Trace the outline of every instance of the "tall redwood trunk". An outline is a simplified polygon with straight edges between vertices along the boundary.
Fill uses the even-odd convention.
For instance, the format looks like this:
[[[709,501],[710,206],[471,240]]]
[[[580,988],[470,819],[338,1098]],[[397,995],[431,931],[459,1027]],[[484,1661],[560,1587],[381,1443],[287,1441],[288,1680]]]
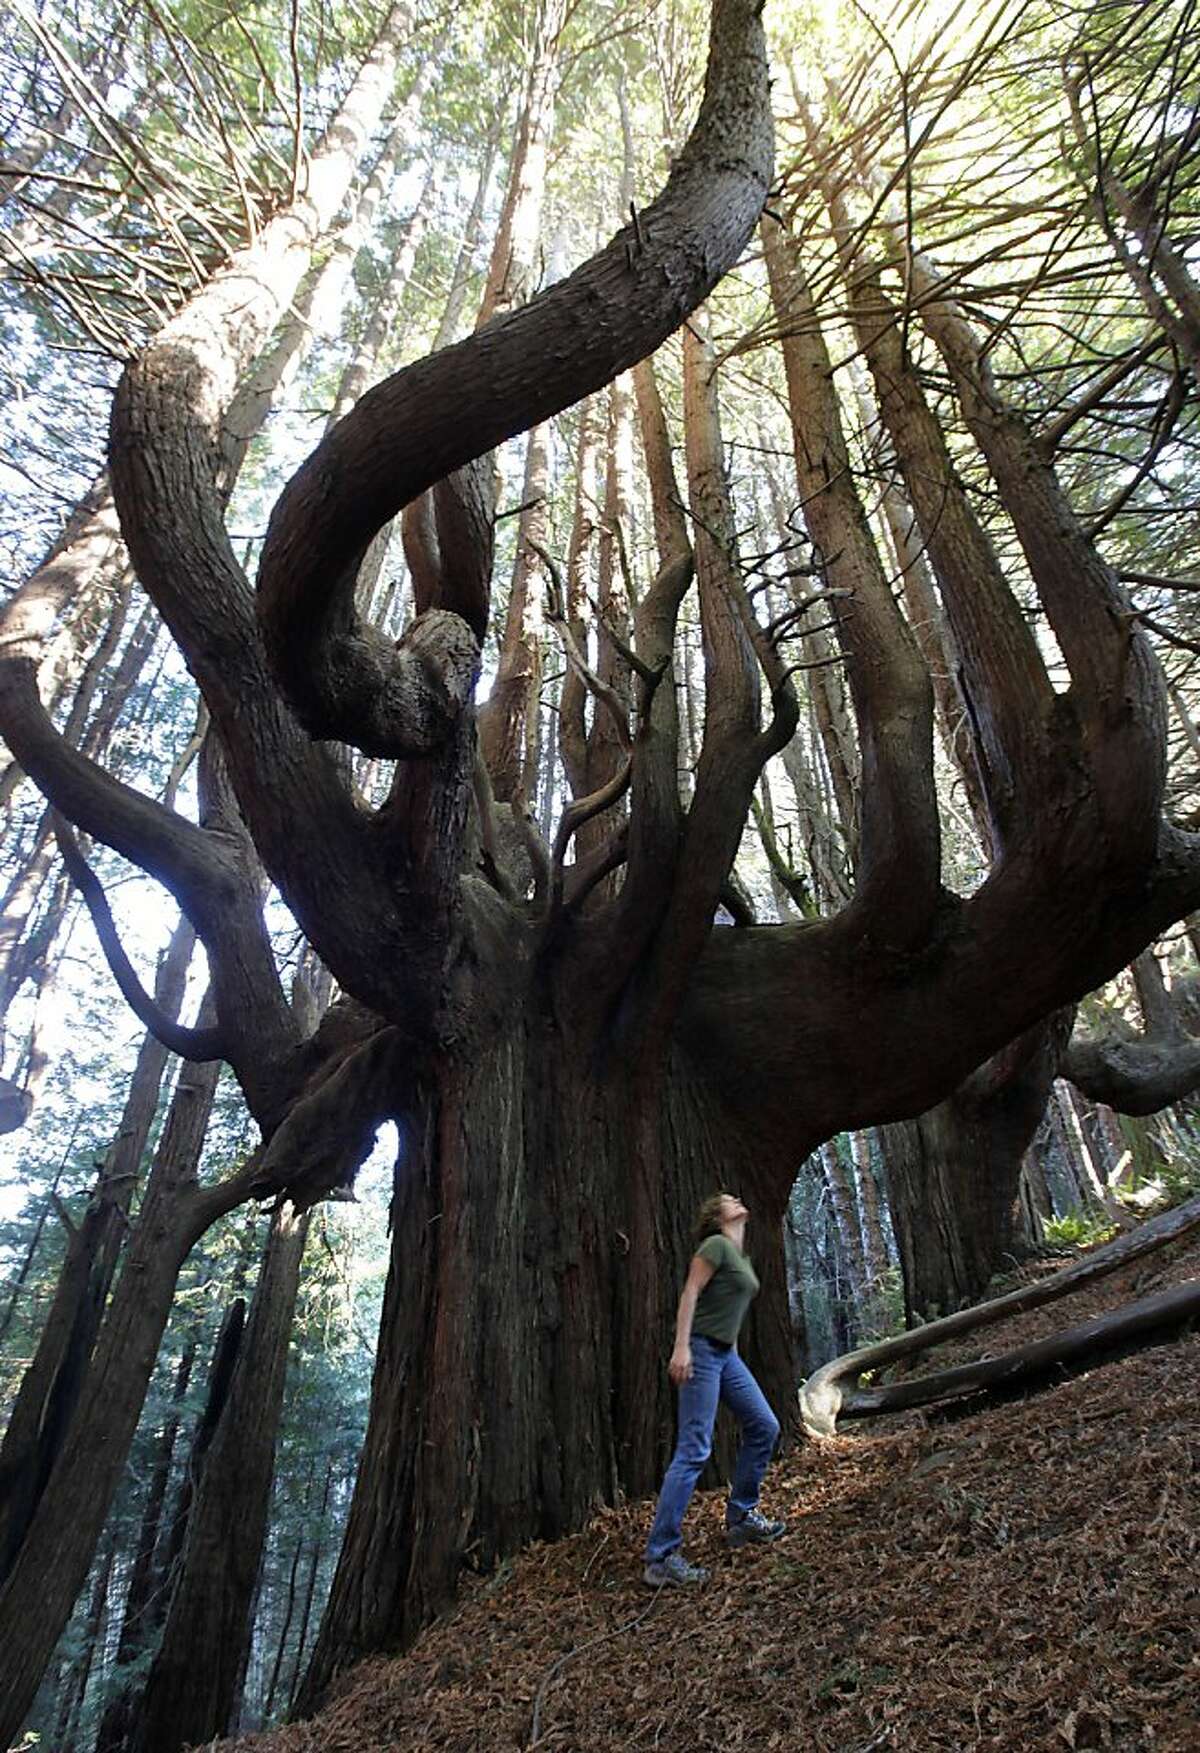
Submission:
[[[195,1326],[187,1337],[176,1371],[170,1412],[157,1441],[154,1463],[139,1524],[138,1536],[130,1571],[108,1700],[97,1732],[95,1753],[119,1753],[126,1739],[133,1697],[125,1670],[145,1649],[155,1599],[164,1579],[155,1561],[180,1424],[180,1405],[188,1387],[195,1359],[197,1340]]]
[[[141,1046],[116,1135],[82,1217],[71,1232],[49,1310],[32,1359],[23,1376],[0,1450],[0,1579],[7,1574],[15,1560],[51,1470],[64,1443],[87,1378],[97,1334],[129,1225],[128,1221],[168,1057],[167,1049],[149,1034]],[[180,923],[159,968],[155,996],[167,1015],[178,1014],[196,936],[191,925]]]
[[[367,1651],[405,1644],[450,1597],[462,1565],[483,1569],[527,1539],[556,1537],[622,1490],[643,1497],[654,1490],[673,1438],[673,1413],[665,1367],[674,1308],[686,1266],[687,1219],[702,1195],[734,1185],[755,1212],[751,1246],[764,1286],[746,1337],[751,1362],[783,1421],[795,1387],[777,1211],[756,1203],[755,1168],[705,1089],[674,1062],[658,1093],[652,1120],[663,1171],[650,1188],[639,1172],[634,1071],[618,1047],[590,1042],[561,994],[579,991],[577,970],[527,997],[511,1028],[464,1064],[446,1059],[432,1071],[402,1139],[389,1273],[367,1435],[340,1561],[298,1710],[311,1711],[335,1673]],[[655,1245],[639,1257],[636,1239],[648,1226]],[[642,1380],[653,1384],[653,1412],[640,1391]],[[653,1439],[643,1453],[636,1438],[648,1429]],[[641,1223],[634,1207],[652,1198]]]
[[[189,1518],[187,1536],[160,1645],[139,1704],[132,1745],[149,1753],[166,1753],[219,1736],[233,1726],[252,1631],[253,1607],[267,1522],[288,1351],[309,1218],[288,1205],[275,1216],[229,1393],[209,1448]],[[196,1661],[196,1650],[208,1652],[205,1661]]]
[[[179,1270],[193,1242],[221,1212],[213,1197],[205,1198],[193,1178],[206,1127],[218,1066],[184,1067],[121,1273],[109,1305],[78,1407],[12,1569],[0,1590],[0,1635],[6,1655],[0,1667],[0,1745],[16,1734],[88,1569],[124,1468],[171,1306]]]
[[[947,1314],[980,1297],[992,1276],[1009,1264],[1024,1242],[1021,1197],[1022,1160],[1046,1109],[1062,1029],[1053,1019],[991,1060],[944,1101],[913,1119],[880,1128],[892,1219],[900,1253],[908,1323]]]

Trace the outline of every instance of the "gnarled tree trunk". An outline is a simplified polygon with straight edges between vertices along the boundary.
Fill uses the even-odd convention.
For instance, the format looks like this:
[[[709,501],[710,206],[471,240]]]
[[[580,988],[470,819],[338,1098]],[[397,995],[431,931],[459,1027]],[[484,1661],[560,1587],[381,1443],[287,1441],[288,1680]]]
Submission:
[[[1046,1109],[1063,1031],[1054,1024],[1039,1027],[979,1069],[947,1099],[913,1119],[880,1128],[890,1208],[901,1259],[908,1324],[951,1313],[980,1296],[993,1275],[1010,1264],[1029,1239],[1024,1233],[1020,1194],[1022,1160]]]
[[[639,1117],[633,1077],[617,1042],[591,1040],[573,1015],[576,971],[567,966],[552,983],[526,991],[497,1039],[467,1062],[444,1061],[433,1073],[405,1132],[397,1174],[392,1255],[365,1447],[331,1598],[297,1709],[309,1712],[335,1673],[366,1651],[405,1644],[450,1597],[462,1565],[485,1569],[523,1541],[562,1534],[622,1488],[637,1496],[653,1491],[669,1448],[673,1421],[662,1357],[687,1256],[682,1215],[714,1188],[736,1186],[756,1214],[750,1244],[764,1282],[745,1348],[781,1418],[786,1420],[794,1388],[785,1286],[776,1235],[780,1213],[758,1199],[756,1165],[710,1093],[673,1057],[651,1118],[662,1154],[662,1175],[651,1191],[638,1172]],[[630,1246],[635,1228],[649,1226],[661,1249],[639,1263]],[[642,1397],[641,1380],[652,1383],[653,1406]],[[639,1225],[634,1207],[650,1198]]]

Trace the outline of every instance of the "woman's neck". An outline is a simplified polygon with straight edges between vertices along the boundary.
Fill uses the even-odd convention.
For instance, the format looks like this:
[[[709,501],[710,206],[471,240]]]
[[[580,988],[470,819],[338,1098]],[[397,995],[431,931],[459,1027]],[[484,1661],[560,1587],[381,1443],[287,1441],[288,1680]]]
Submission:
[[[743,1218],[733,1223],[721,1226],[722,1232],[740,1251],[744,1252],[745,1219]]]

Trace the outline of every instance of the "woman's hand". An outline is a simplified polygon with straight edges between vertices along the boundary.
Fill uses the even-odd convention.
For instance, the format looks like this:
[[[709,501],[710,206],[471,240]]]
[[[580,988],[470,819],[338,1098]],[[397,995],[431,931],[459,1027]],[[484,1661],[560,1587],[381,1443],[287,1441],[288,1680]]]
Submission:
[[[693,1371],[691,1351],[689,1345],[677,1345],[672,1354],[668,1368],[669,1377],[674,1384],[679,1386],[691,1379]]]

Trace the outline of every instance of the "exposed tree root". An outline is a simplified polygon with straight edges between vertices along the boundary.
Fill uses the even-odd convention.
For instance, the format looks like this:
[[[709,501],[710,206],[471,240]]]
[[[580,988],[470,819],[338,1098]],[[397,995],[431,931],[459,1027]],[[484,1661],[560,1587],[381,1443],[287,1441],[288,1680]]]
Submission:
[[[863,1373],[920,1353],[971,1331],[1055,1301],[1200,1227],[1200,1196],[1126,1234],[1050,1278],[835,1359],[814,1373],[799,1391],[801,1418],[810,1436],[835,1436],[838,1416],[864,1416],[948,1399],[1036,1377],[1056,1363],[1070,1361],[1138,1336],[1181,1324],[1200,1314],[1200,1281],[1191,1281],[1162,1296],[1145,1298],[1104,1316],[998,1358],[983,1359],[915,1381],[864,1391],[854,1386]]]

